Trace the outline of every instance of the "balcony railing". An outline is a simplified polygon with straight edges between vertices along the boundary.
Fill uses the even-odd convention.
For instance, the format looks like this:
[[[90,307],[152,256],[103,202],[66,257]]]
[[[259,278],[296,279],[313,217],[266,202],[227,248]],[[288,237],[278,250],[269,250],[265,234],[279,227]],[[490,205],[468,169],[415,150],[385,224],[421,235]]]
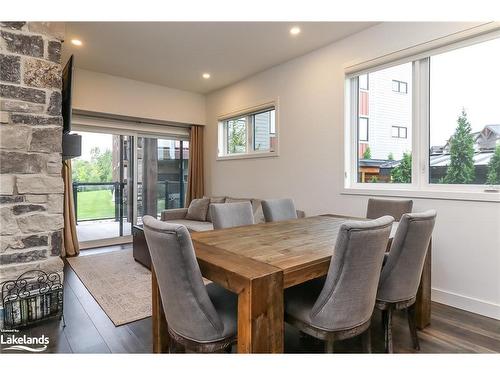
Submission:
[[[73,195],[75,210],[76,222],[94,221],[101,220],[112,220],[122,223],[124,218],[131,219],[127,210],[128,202],[132,197],[125,197],[127,182],[73,182]],[[165,180],[156,182],[156,203],[158,216],[165,209],[184,207],[185,184],[178,181],[173,181]],[[142,183],[138,183],[138,214],[142,216],[143,212],[142,204],[143,202],[143,188]]]
[[[116,221],[122,220],[124,215],[122,202],[123,190],[127,183],[113,182],[73,182],[73,194],[75,210],[75,218],[77,222],[113,219]],[[88,196],[79,198],[79,193],[87,193]],[[81,206],[79,211],[79,206]]]

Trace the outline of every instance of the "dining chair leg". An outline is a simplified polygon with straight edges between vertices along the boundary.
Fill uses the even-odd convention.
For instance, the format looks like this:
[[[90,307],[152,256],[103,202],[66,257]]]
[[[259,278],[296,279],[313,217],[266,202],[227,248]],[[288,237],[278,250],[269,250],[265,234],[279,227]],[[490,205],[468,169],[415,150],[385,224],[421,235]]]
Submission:
[[[170,354],[174,354],[177,353],[178,348],[178,344],[177,343],[174,339],[170,338],[169,341],[169,352]]]
[[[417,333],[416,320],[415,304],[413,304],[406,309],[407,311],[407,317],[410,331],[412,339],[414,349],[416,350],[420,350],[420,347]]]
[[[369,328],[364,332],[363,332],[361,336],[362,342],[363,352],[368,353],[372,353],[371,348],[371,329]]]
[[[390,306],[386,311],[386,315],[384,327],[385,339],[385,349],[386,353],[393,353],[392,331],[392,309]]]
[[[385,332],[387,317],[387,311],[385,310],[381,310],[381,321],[382,329],[385,335],[386,330]]]
[[[325,343],[325,352],[328,353],[334,353],[334,340],[332,339],[328,339]]]
[[[299,330],[299,339],[303,340],[305,339],[309,339],[311,336],[302,331]]]

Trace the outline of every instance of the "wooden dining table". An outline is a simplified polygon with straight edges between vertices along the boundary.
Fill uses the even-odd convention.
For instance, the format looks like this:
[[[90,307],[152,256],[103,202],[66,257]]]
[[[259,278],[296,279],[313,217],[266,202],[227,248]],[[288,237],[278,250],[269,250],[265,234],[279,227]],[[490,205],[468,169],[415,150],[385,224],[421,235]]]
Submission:
[[[237,353],[283,353],[284,345],[284,289],[326,275],[334,250],[336,239],[342,224],[349,220],[367,220],[365,219],[329,214],[279,222],[267,223],[203,232],[195,232],[191,234],[197,259],[203,276],[238,295],[237,328]],[[154,269],[152,269],[153,313],[153,349],[155,353],[168,352],[168,328],[162,306]],[[416,301],[417,328],[423,329],[430,323],[431,263],[431,243],[429,246]],[[397,223],[393,223],[392,238],[397,227]]]

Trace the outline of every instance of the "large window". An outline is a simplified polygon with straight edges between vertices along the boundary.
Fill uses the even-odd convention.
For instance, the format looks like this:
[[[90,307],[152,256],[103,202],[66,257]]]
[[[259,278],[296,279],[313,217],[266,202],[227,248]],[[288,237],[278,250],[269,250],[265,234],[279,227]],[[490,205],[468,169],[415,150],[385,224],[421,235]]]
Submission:
[[[495,149],[497,154],[496,159],[500,159],[500,38],[490,41],[455,50],[430,57],[430,120],[429,125],[430,147],[433,152],[429,156],[429,183],[460,184],[485,184],[500,185],[500,160],[495,163]]]
[[[407,58],[401,63],[385,63],[381,69],[372,66],[358,73],[350,73],[347,79],[348,97],[347,131],[350,138],[346,152],[346,188],[407,189],[437,191],[480,192],[493,192],[500,187],[500,106],[498,102],[498,90],[500,86],[500,72],[497,65],[500,60],[500,34],[498,32],[423,53],[413,60]]]
[[[238,156],[251,156],[272,154],[276,152],[278,138],[276,126],[276,111],[274,107],[268,107],[256,111],[252,111],[219,121],[219,150],[218,154],[219,158]]]

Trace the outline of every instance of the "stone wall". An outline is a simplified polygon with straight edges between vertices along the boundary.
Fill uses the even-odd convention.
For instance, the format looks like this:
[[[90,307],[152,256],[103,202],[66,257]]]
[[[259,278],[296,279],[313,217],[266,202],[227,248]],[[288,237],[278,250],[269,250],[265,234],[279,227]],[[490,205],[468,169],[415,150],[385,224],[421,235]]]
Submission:
[[[61,105],[61,43],[64,36],[64,24],[44,22],[0,22],[0,219],[0,283],[18,276],[28,269],[62,272],[63,263],[59,256],[62,248],[63,208],[63,182],[61,176],[61,146],[62,128]]]

